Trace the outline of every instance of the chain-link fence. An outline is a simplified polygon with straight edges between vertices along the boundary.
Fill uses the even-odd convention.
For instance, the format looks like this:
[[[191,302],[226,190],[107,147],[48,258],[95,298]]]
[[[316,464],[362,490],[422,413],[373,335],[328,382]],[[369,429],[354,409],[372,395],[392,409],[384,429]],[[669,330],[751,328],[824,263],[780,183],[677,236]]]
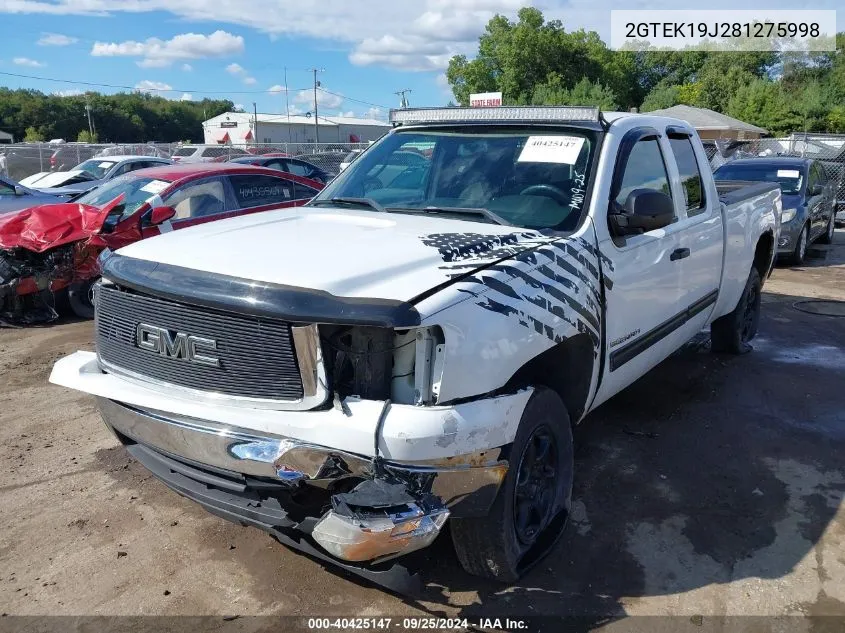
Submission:
[[[827,176],[837,184],[837,206],[840,210],[845,209],[845,135],[829,135],[794,133],[790,137],[777,139],[769,138],[746,140],[731,140],[705,141],[705,148],[712,169],[716,169],[724,163],[740,158],[780,156],[789,156],[815,159],[823,165]]]
[[[68,171],[85,161],[93,158],[135,155],[171,158],[178,162],[222,162],[241,157],[254,156],[268,156],[291,157],[306,161],[331,174],[339,173],[341,163],[348,161],[367,147],[369,143],[283,143],[238,147],[226,145],[211,145],[171,143],[117,144],[59,143],[18,143],[0,146],[0,172],[18,181],[38,172]]]

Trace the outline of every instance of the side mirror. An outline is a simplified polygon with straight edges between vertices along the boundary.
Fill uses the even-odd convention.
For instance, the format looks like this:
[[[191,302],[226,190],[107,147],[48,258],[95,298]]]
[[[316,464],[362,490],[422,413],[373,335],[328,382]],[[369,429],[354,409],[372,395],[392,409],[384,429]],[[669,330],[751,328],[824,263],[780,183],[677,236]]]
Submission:
[[[620,212],[609,214],[609,219],[613,232],[619,236],[638,234],[666,227],[674,222],[675,214],[674,203],[670,197],[664,193],[650,189],[636,189],[630,192]]]
[[[808,186],[807,192],[809,196],[815,196],[823,194],[823,186],[819,184],[816,184]]]
[[[176,211],[173,207],[167,206],[152,207],[149,220],[151,225],[158,225],[167,221],[174,217],[176,215]]]
[[[19,185],[15,185],[14,188],[14,192],[15,196],[23,196],[27,193],[24,189],[24,188]]]

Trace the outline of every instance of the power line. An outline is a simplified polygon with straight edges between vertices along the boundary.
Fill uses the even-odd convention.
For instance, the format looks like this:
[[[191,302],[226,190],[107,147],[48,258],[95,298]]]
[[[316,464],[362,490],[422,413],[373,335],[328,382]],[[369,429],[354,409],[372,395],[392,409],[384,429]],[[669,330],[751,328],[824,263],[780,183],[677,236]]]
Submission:
[[[141,89],[134,86],[117,84],[93,82],[78,80],[63,79],[25,74],[0,71],[0,76],[6,76],[27,79],[101,88],[109,88],[133,91],[152,92],[179,92],[197,94],[224,95],[267,94],[277,94],[282,91],[272,92],[268,90],[240,91],[221,90],[213,91],[182,88],[147,88]],[[324,93],[339,97],[344,100],[389,110],[388,106],[359,99],[328,90],[318,84],[317,89]],[[286,92],[293,91],[298,92],[312,89],[312,86],[303,88],[285,89]]]
[[[94,87],[104,87],[134,91],[151,92],[179,92],[199,94],[272,94],[269,90],[246,91],[215,91],[199,90],[179,88],[147,88],[141,89],[134,86],[63,79],[53,78],[0,71],[0,75],[44,81],[63,83],[74,85],[82,85]],[[297,88],[293,90],[307,90],[310,88]]]

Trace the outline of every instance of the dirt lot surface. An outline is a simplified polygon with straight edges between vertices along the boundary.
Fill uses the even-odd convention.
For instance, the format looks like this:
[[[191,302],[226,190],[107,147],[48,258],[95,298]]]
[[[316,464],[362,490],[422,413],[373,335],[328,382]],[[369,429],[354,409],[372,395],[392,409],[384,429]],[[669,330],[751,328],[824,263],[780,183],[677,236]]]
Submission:
[[[428,588],[421,600],[404,599],[325,567],[284,547],[258,531],[224,522],[167,489],[127,456],[100,421],[91,398],[46,383],[52,362],[73,350],[92,348],[91,322],[64,322],[50,327],[0,331],[0,611],[10,614],[118,615],[229,614],[379,615],[438,614],[492,617],[564,614],[600,619],[607,616],[675,614],[694,622],[699,616],[845,614],[845,318],[807,313],[819,305],[797,303],[813,298],[845,299],[845,233],[838,231],[834,247],[815,247],[805,268],[778,267],[766,288],[762,321],[754,352],[739,358],[711,355],[704,340],[688,347],[590,416],[576,431],[576,481],[573,519],[552,555],[513,588],[494,585],[465,575],[453,560],[447,534],[425,553],[423,571]]]

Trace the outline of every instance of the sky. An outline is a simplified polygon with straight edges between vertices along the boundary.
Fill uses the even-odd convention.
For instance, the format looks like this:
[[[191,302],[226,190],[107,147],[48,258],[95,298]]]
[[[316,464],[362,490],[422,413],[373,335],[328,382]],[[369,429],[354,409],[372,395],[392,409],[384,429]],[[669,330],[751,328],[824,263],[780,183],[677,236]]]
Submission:
[[[408,89],[407,98],[412,106],[445,105],[452,97],[444,72],[452,54],[473,54],[486,23],[496,12],[513,18],[520,7],[534,4],[549,18],[561,19],[568,31],[583,28],[597,31],[609,42],[611,8],[639,9],[684,8],[677,0],[395,0],[315,0],[306,3],[287,0],[0,0],[0,72],[29,76],[21,77],[0,74],[0,85],[37,89],[47,93],[74,94],[89,89],[107,93],[127,89],[148,90],[172,99],[228,98],[245,109],[268,113],[304,113],[313,109],[313,68],[318,68],[320,114],[384,118],[391,107],[399,107],[398,91]],[[799,0],[769,0],[766,8],[802,8]],[[711,0],[707,8],[738,8],[734,0]],[[811,7],[835,9],[843,0],[819,0]],[[89,82],[91,86],[38,79],[33,77]]]

